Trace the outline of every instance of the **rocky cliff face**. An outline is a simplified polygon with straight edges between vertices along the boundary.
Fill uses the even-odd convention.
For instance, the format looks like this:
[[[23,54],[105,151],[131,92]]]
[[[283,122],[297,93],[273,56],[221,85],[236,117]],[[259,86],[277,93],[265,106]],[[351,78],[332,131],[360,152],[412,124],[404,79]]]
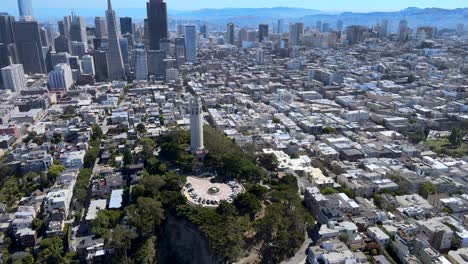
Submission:
[[[158,250],[159,258],[158,263],[183,264],[220,264],[223,262],[211,252],[208,247],[208,243],[201,233],[198,231],[196,226],[184,218],[177,217],[169,213],[166,217],[166,220],[161,233],[159,236]]]

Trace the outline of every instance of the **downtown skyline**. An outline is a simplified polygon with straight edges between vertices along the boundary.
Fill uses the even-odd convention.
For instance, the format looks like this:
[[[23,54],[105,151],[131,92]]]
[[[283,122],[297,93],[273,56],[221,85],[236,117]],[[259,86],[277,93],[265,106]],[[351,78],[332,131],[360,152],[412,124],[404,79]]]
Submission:
[[[429,0],[421,0],[411,1],[397,0],[390,3],[383,1],[353,0],[355,1],[335,0],[325,2],[296,0],[286,2],[279,0],[268,1],[262,0],[252,2],[244,0],[236,1],[224,1],[202,0],[196,1],[195,5],[193,1],[185,0],[171,0],[167,2],[169,6],[169,12],[185,11],[207,9],[242,8],[267,8],[282,7],[301,8],[317,10],[325,12],[375,12],[380,11],[384,12],[401,10],[409,7],[426,8],[443,8],[447,9],[464,8],[468,7],[468,1],[464,0],[449,0],[445,1]],[[107,6],[105,1],[98,2],[90,0],[84,0],[72,3],[68,1],[59,2],[47,0],[33,0],[33,7],[36,12],[50,11],[66,9],[73,10],[79,10],[86,9],[90,10],[99,9],[103,9]],[[130,2],[122,0],[118,0],[113,4],[115,10],[126,9],[140,9],[144,7],[146,0],[138,0]],[[3,0],[1,6],[1,10],[14,14],[18,12],[16,0]]]

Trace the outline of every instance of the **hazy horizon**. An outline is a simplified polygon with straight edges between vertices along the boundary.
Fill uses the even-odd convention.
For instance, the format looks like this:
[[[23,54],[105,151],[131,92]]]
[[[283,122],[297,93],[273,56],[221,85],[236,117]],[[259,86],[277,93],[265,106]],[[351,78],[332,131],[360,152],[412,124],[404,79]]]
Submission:
[[[351,12],[398,11],[409,7],[428,8],[433,7],[451,9],[468,7],[468,0],[415,0],[411,1],[405,0],[381,1],[357,0],[336,0],[322,1],[310,0],[306,1],[302,0],[291,0],[287,1],[281,0],[259,0],[255,1],[241,0],[225,0],[221,1],[207,0],[165,0],[168,4],[168,9],[175,11],[185,11],[205,9],[244,8],[262,8],[285,7],[314,9],[326,12]],[[44,9],[48,8],[53,9],[105,9],[108,1],[104,0],[100,0],[98,4],[96,0],[82,0],[78,1],[74,0],[67,1],[33,0],[33,8],[40,9]],[[145,8],[145,3],[148,0],[134,0],[130,2],[127,0],[112,0],[114,9],[133,8]],[[1,12],[17,13],[17,0],[2,0],[0,7]]]

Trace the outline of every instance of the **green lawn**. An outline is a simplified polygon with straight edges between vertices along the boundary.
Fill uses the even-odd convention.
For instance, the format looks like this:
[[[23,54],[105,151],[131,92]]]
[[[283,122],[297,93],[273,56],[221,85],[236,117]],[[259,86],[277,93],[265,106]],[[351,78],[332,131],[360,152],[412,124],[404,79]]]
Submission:
[[[425,141],[425,145],[431,148],[431,150],[439,154],[445,154],[452,157],[463,157],[468,155],[468,145],[467,143],[463,143],[458,147],[456,147],[452,146],[446,138],[442,138],[444,139],[433,140],[435,139],[429,139]]]

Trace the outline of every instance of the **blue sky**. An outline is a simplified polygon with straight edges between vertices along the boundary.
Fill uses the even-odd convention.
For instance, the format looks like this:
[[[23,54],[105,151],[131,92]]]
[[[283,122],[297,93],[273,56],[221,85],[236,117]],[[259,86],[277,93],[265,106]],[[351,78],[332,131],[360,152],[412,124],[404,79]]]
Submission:
[[[168,4],[169,9],[178,10],[193,10],[205,8],[245,7],[274,7],[278,6],[291,7],[300,7],[320,10],[325,11],[387,11],[400,10],[410,6],[419,7],[431,7],[450,8],[468,7],[468,0],[253,0],[165,0]],[[34,8],[106,8],[106,0],[33,0]],[[115,8],[144,8],[146,0],[113,0],[113,4]],[[0,0],[0,12],[5,11],[12,12],[17,10],[17,0]]]

